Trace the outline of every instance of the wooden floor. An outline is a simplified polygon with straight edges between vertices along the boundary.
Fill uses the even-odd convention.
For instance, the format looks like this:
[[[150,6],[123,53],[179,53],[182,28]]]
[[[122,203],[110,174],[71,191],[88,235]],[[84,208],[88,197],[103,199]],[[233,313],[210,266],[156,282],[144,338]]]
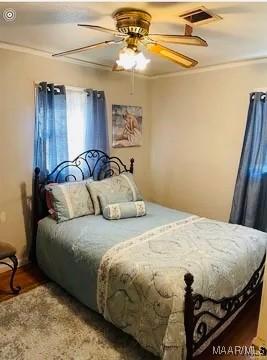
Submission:
[[[253,299],[249,302],[226,331],[214,341],[208,349],[197,358],[197,360],[212,360],[216,359],[225,360],[246,360],[252,358],[248,355],[241,356],[225,355],[220,356],[212,354],[213,346],[225,346],[226,348],[238,346],[245,346],[250,347],[252,343],[253,338],[256,336],[260,305],[260,294]]]
[[[256,335],[258,318],[260,303],[260,296],[256,296],[247,306],[235,320],[228,330],[221,335],[214,343],[214,347],[219,345],[227,347],[242,346],[250,346],[253,338]],[[20,285],[22,288],[21,293],[28,291],[41,284],[47,281],[46,277],[42,273],[37,266],[27,265],[18,269],[15,279],[14,286]],[[212,354],[212,344],[202,355],[197,358],[197,360],[213,360],[217,359],[224,360],[246,360],[251,358],[247,356],[220,356]],[[10,294],[9,284],[10,272],[0,273],[0,302],[13,296],[15,296]]]
[[[43,273],[39,269],[36,265],[29,264],[18,268],[18,269],[14,279],[14,286],[20,286],[21,288],[20,294],[26,292],[47,281],[47,280]],[[9,283],[11,271],[0,273],[0,302],[8,299],[14,296],[10,291]],[[16,297],[20,295],[15,295]]]

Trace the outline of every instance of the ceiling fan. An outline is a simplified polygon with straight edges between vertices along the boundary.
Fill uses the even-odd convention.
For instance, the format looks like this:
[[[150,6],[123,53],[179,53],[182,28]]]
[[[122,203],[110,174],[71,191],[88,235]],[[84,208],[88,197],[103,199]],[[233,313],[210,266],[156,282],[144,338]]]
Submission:
[[[94,25],[78,24],[78,26],[107,33],[114,36],[114,40],[109,40],[63,52],[52,55],[55,56],[62,56],[85,51],[95,48],[111,46],[117,44],[122,44],[126,45],[120,51],[119,58],[113,67],[113,71],[120,70],[131,70],[129,69],[143,70],[150,60],[146,58],[140,50],[140,45],[144,47],[151,53],[162,57],[186,68],[194,67],[199,62],[183,54],[179,53],[160,44],[160,42],[187,45],[204,46],[208,46],[207,42],[203,39],[197,36],[192,36],[192,26],[185,25],[185,35],[157,34],[150,34],[149,30],[151,19],[151,15],[145,11],[137,9],[128,8],[124,8],[114,12],[113,17],[116,23],[116,30]]]

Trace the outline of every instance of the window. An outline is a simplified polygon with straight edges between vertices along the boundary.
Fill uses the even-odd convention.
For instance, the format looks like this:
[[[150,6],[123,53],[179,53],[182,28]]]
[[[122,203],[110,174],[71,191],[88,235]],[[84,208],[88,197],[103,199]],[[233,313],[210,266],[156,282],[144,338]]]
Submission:
[[[50,173],[60,163],[67,160],[72,160],[83,152],[91,149],[95,149],[108,152],[108,140],[105,101],[105,95],[103,91],[98,90],[67,87],[63,85],[48,84],[47,82],[41,82],[36,87],[36,112],[35,127],[34,150],[34,166],[40,168],[43,174]]]
[[[86,101],[87,93],[82,89],[71,88],[67,87],[66,90],[66,96],[67,118],[67,126],[68,148],[68,159],[73,159],[79,154],[86,150],[85,138],[86,130]]]

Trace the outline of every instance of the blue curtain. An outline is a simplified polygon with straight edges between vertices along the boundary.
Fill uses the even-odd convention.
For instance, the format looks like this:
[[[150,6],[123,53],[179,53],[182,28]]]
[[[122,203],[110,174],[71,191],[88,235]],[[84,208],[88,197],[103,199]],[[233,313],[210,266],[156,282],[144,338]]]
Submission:
[[[86,131],[85,142],[87,149],[94,149],[101,150],[108,154],[109,154],[109,147],[108,134],[107,119],[106,106],[105,95],[103,91],[99,91],[90,89],[87,89],[87,112]],[[103,175],[100,170],[101,170],[101,164],[99,163],[94,172],[94,178],[101,178]],[[92,159],[91,167],[94,168],[94,162]],[[109,168],[109,164],[105,168],[107,171]]]
[[[65,160],[68,159],[67,125],[66,96],[65,87],[52,84],[47,84],[45,81],[39,84],[37,91],[37,95],[35,129],[34,164],[34,166],[40,167],[42,176],[46,175],[52,171],[56,165]]]
[[[230,222],[255,228],[263,231],[267,231],[267,109],[266,94],[262,92],[257,92],[250,95],[250,101],[248,113],[246,129],[235,189],[231,213],[230,218]]]
[[[86,133],[85,142],[87,149],[97,149],[109,153],[108,131],[107,124],[106,104],[104,91],[100,91],[89,89],[87,91],[87,114]]]

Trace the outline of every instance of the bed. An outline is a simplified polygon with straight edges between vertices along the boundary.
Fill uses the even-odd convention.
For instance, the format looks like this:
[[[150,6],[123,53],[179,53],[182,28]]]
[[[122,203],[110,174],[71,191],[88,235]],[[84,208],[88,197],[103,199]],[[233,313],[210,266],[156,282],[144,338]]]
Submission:
[[[60,164],[45,179],[40,179],[40,170],[35,168],[33,199],[33,226],[34,234],[31,253],[32,258],[36,258],[40,267],[47,275],[89,308],[102,314],[109,321],[134,337],[146,349],[166,360],[191,359],[202,352],[230,323],[260,288],[263,276],[267,241],[267,235],[256,230],[203,218],[151,203],[146,203],[147,215],[141,218],[122,219],[117,221],[108,221],[101,216],[89,215],[67,221],[59,224],[48,215],[43,196],[43,187],[47,182],[74,181],[92,177],[98,180],[125,172],[134,172],[134,162],[131,158],[129,169],[118,157],[111,157],[99,150],[88,150],[72,161],[66,161]]]

